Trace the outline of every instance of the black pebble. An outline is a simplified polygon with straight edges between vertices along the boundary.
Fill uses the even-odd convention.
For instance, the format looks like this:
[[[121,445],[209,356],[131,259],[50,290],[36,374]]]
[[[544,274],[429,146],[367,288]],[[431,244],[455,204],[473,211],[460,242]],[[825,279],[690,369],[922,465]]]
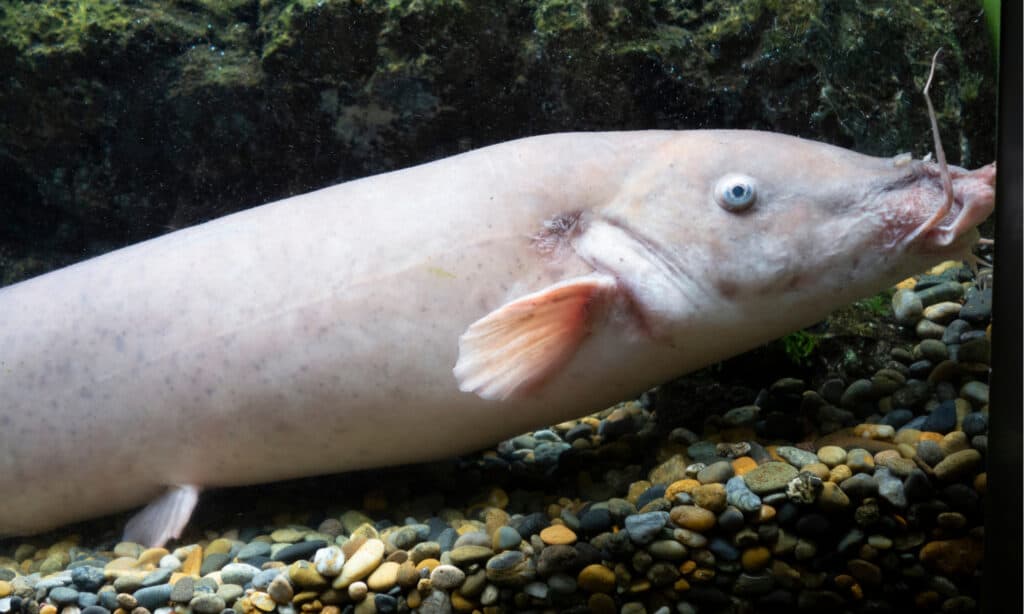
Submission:
[[[583,513],[580,519],[580,530],[585,533],[597,534],[609,530],[612,525],[612,520],[610,512],[605,508],[599,508],[595,509],[590,509]]]
[[[376,611],[382,614],[389,614],[397,611],[398,602],[396,598],[388,594],[379,594],[381,593],[375,595],[374,600],[374,604],[376,608]]]
[[[981,412],[971,412],[965,416],[962,422],[962,431],[969,437],[985,434],[987,430],[987,415]]]
[[[509,521],[511,526],[517,530],[524,539],[528,539],[548,526],[549,522],[547,516],[541,512],[535,512]]]
[[[799,535],[811,538],[820,538],[826,536],[830,530],[831,524],[827,518],[821,514],[812,512],[803,516],[797,521],[795,529]]]
[[[881,424],[890,425],[897,429],[899,428],[911,420],[914,416],[913,412],[908,409],[899,408],[891,411],[884,416],[881,421]]]
[[[986,323],[991,317],[992,309],[992,289],[991,287],[980,290],[976,287],[973,287],[968,290],[965,302],[959,314],[959,318],[978,324]]]
[[[326,540],[313,540],[296,543],[283,548],[271,558],[275,561],[290,563],[304,559],[310,560],[316,551],[327,546]]]
[[[925,421],[923,430],[933,432],[944,434],[948,433],[954,429],[956,425],[956,408],[955,403],[951,400],[947,400],[941,402],[928,416]]]
[[[643,508],[646,504],[652,501],[663,497],[667,488],[666,484],[658,484],[649,488],[639,496],[636,502],[636,507],[639,509]]]

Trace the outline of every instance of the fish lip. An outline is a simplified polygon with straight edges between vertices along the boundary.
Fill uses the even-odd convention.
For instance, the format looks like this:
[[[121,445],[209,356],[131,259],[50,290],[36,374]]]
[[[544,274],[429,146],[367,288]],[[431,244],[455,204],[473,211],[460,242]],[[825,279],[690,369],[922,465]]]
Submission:
[[[976,227],[989,217],[994,208],[994,188],[996,173],[995,162],[974,170],[969,170],[954,166],[949,167],[953,189],[953,201],[947,215],[933,227],[925,229],[922,221],[907,237],[907,243],[916,244],[922,251],[941,254],[961,252],[977,241],[978,235]],[[915,181],[937,182],[941,185],[941,173],[937,165],[925,162],[914,169]]]

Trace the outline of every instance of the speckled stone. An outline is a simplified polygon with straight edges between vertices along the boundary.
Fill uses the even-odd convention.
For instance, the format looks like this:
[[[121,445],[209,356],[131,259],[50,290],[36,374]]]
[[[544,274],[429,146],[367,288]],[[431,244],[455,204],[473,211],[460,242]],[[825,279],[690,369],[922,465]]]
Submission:
[[[761,465],[742,476],[746,485],[754,494],[761,495],[783,490],[789,482],[798,474],[798,470],[788,463],[772,461]]]
[[[982,459],[981,455],[977,450],[971,449],[967,449],[951,454],[945,458],[934,467],[935,476],[940,480],[950,481],[962,478],[971,474],[981,463]]]
[[[134,592],[133,596],[140,606],[152,611],[159,607],[167,606],[169,600],[171,591],[173,590],[171,584],[164,584],[155,586],[142,588]]]
[[[928,567],[948,576],[967,576],[975,573],[984,556],[983,542],[969,538],[933,541],[926,544],[921,548],[919,556],[921,562]]]
[[[907,500],[902,480],[895,476],[885,467],[878,467],[875,472],[874,477],[878,485],[878,496],[887,501],[893,506],[897,508],[902,508],[907,506]]]
[[[875,465],[873,457],[870,452],[862,448],[855,448],[848,451],[847,456],[846,465],[855,473],[873,473]]]
[[[791,446],[779,446],[776,451],[779,455],[792,465],[798,468],[802,468],[808,465],[818,462],[818,457],[814,453]]]
[[[209,554],[204,557],[200,568],[199,575],[204,576],[219,570],[227,564],[231,560],[231,556],[227,553],[212,553],[214,554]]]
[[[193,598],[189,603],[189,607],[198,614],[219,614],[225,609],[226,605],[225,600],[216,594],[201,593]]]
[[[190,576],[183,576],[173,586],[169,599],[173,602],[178,603],[189,603],[193,598],[195,586],[195,579]]]
[[[694,501],[697,505],[713,512],[718,513],[725,509],[727,502],[727,493],[724,485],[720,483],[711,483],[709,484],[704,484],[692,490],[691,495]]]
[[[817,498],[822,489],[822,479],[808,472],[801,472],[788,483],[785,491],[788,498],[792,501],[797,503],[808,504],[813,503]]]
[[[294,590],[286,575],[282,573],[273,579],[267,587],[267,592],[276,603],[281,604],[285,604],[290,603],[294,595]]]
[[[321,590],[327,587],[328,581],[324,576],[317,571],[314,563],[304,560],[300,560],[295,562],[288,566],[288,577],[291,583],[296,587],[306,590]]]
[[[256,574],[260,572],[260,569],[248,564],[242,563],[232,563],[225,566],[221,569],[221,577],[224,582],[233,584],[244,585],[252,581]]]
[[[442,564],[434,568],[430,574],[431,585],[437,589],[450,591],[460,587],[466,579],[466,574],[459,568],[455,566]]]
[[[683,505],[672,508],[670,516],[673,523],[680,527],[691,530],[701,532],[707,532],[715,526],[716,521],[716,517],[714,513],[708,510],[692,505]]]
[[[752,492],[747,486],[745,481],[744,476],[735,476],[728,481],[725,487],[727,503],[745,512],[753,512],[760,509],[762,502],[760,497]]]
[[[722,460],[708,465],[697,473],[696,479],[703,484],[720,483],[724,483],[733,476],[734,472],[731,462],[727,460]]]
[[[829,445],[820,447],[817,453],[818,458],[823,463],[830,468],[834,467],[845,462],[847,451],[839,446]]]
[[[488,560],[485,567],[487,579],[496,585],[503,586],[520,586],[533,579],[535,572],[533,565],[533,560],[525,556],[521,551],[511,550],[497,554]],[[560,548],[559,546],[553,546],[549,548]],[[572,548],[563,545],[561,548]]]

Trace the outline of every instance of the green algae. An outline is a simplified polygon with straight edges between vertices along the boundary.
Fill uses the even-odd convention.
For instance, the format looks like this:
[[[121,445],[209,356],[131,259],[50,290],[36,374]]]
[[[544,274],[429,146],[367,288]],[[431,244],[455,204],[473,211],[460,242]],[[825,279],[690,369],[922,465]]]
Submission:
[[[122,42],[126,36],[133,18],[131,9],[124,3],[116,0],[58,0],[46,2],[32,2],[24,0],[10,0],[0,11],[0,29],[7,44],[12,46],[22,53],[44,56],[55,54],[79,53],[85,48],[105,41]]]

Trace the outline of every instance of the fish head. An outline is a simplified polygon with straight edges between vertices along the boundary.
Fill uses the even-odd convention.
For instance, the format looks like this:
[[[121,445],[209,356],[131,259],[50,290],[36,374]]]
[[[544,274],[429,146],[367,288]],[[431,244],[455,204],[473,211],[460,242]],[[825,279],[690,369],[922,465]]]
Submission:
[[[938,215],[946,200],[939,165],[907,156],[875,158],[830,145],[774,133],[750,131],[685,131],[641,162],[605,216],[630,229],[660,270],[676,277],[677,303],[697,301],[726,313],[779,319],[781,332],[815,322],[832,309],[881,290],[903,278],[943,260],[962,256],[978,238],[976,227],[993,211],[995,165],[971,171],[950,166],[953,200],[946,213]],[[668,302],[647,289],[652,285],[641,281],[633,284],[635,302],[673,320]]]

